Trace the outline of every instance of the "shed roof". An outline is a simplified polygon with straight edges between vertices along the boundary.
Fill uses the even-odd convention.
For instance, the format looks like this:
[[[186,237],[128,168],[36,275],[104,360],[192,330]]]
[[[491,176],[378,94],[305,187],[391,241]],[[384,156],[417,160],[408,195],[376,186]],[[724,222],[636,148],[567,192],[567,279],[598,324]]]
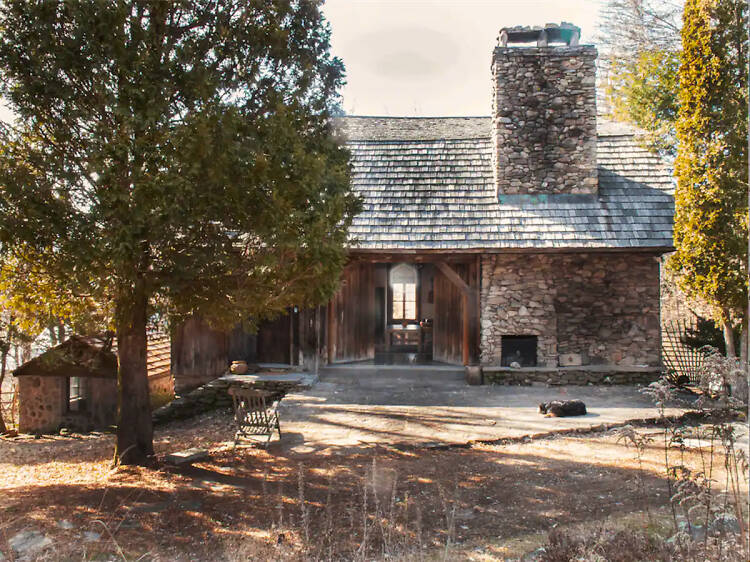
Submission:
[[[673,183],[670,171],[658,157],[642,147],[633,127],[605,121],[598,123],[598,151],[599,193],[592,195],[496,195],[492,166],[491,121],[489,117],[405,118],[379,117],[344,117],[339,122],[353,156],[353,188],[363,199],[363,211],[355,218],[351,229],[352,249],[368,251],[480,251],[583,249],[653,250],[662,251],[672,248]]]
[[[73,335],[65,341],[33,358],[17,368],[13,373],[14,376],[51,376],[74,377],[117,378],[117,367],[116,344],[105,337]],[[147,342],[147,371],[149,377],[164,376],[170,373],[171,365],[170,335],[150,330]]]
[[[77,377],[117,378],[117,358],[110,348],[105,338],[95,337],[86,337],[74,335],[62,343],[44,352],[28,361],[13,371],[14,376]]]

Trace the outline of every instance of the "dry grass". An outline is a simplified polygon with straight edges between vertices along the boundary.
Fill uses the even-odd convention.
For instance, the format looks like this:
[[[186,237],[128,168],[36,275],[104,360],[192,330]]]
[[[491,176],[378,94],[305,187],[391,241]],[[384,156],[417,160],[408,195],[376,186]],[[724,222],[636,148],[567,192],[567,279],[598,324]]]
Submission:
[[[8,539],[23,530],[37,530],[54,541],[44,556],[49,559],[205,560],[404,559],[456,559],[489,560],[519,555],[544,543],[549,528],[594,529],[606,521],[611,527],[643,522],[648,508],[658,521],[668,515],[662,451],[656,446],[645,448],[641,461],[614,434],[541,440],[528,443],[449,450],[398,450],[380,447],[331,449],[322,454],[296,455],[273,446],[270,451],[248,449],[235,458],[228,440],[232,432],[229,414],[217,413],[161,428],[156,437],[157,454],[197,446],[211,448],[211,460],[185,469],[170,468],[109,470],[113,436],[80,436],[0,441],[0,552],[12,560]],[[698,467],[699,457],[687,450],[685,462]],[[98,533],[99,540],[81,541],[84,530]],[[74,528],[61,528],[63,520]]]

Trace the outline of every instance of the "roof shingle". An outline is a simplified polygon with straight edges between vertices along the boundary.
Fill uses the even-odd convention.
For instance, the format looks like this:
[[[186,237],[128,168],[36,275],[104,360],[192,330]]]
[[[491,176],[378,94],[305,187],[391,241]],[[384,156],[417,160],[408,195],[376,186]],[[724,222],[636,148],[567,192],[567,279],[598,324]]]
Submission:
[[[626,249],[668,248],[672,246],[673,184],[671,175],[660,159],[641,146],[630,127],[604,122],[599,127],[598,150],[599,192],[595,195],[496,195],[492,167],[492,147],[489,118],[377,118],[347,117],[340,122],[353,157],[353,189],[363,197],[363,210],[354,220],[351,230],[353,248],[364,250],[481,250],[575,248]]]

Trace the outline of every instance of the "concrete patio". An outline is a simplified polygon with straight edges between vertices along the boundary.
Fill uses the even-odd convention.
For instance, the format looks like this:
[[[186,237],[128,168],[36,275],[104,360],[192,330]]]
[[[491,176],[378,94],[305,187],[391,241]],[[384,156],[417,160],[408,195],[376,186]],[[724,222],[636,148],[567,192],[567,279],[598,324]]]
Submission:
[[[620,424],[629,420],[656,417],[659,410],[634,386],[468,386],[463,379],[463,370],[448,366],[402,367],[354,365],[329,367],[321,373],[319,382],[309,390],[289,395],[282,401],[281,414],[284,447],[300,452],[374,444],[405,445],[433,445],[466,443],[472,441],[523,437],[562,429],[585,428],[607,424]],[[589,415],[573,418],[546,418],[537,412],[538,403],[555,399],[581,399],[586,403]],[[681,409],[670,408],[666,414],[681,414]]]

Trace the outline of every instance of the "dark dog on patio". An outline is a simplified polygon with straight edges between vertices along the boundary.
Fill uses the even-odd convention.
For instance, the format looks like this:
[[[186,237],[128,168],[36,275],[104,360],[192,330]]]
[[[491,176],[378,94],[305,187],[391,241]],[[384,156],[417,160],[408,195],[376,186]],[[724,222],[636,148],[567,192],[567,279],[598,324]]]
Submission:
[[[562,417],[581,416],[586,415],[586,406],[581,400],[570,400],[560,401],[556,400],[554,401],[539,403],[539,413],[543,414],[547,417]]]

